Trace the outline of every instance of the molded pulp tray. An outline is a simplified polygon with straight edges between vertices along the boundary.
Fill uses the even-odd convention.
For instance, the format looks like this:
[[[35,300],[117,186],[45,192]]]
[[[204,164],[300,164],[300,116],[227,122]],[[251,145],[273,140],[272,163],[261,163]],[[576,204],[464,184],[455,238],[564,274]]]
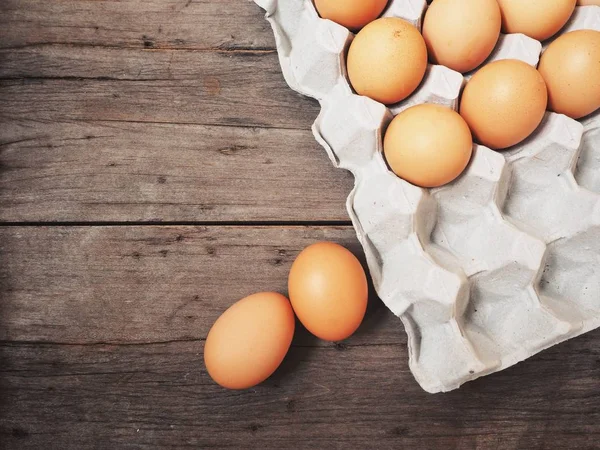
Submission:
[[[458,388],[462,383],[506,368],[542,350],[600,326],[600,112],[579,122],[562,115],[548,113],[538,130],[527,141],[502,153],[475,144],[473,159],[465,173],[456,181],[439,189],[420,189],[391,174],[382,156],[382,131],[394,115],[417,103],[431,102],[457,109],[459,96],[466,77],[443,66],[430,66],[421,87],[404,102],[390,107],[354,94],[345,75],[345,53],[354,35],[340,25],[319,18],[310,0],[255,0],[265,11],[274,31],[284,77],[293,90],[318,99],[323,109],[313,126],[313,133],[337,167],[349,170],[355,175],[355,186],[346,203],[359,240],[364,248],[374,285],[383,302],[403,321],[408,337],[411,371],[424,390],[434,393]],[[490,60],[517,58],[535,66],[543,49],[542,44],[521,34],[502,35]],[[428,2],[424,0],[392,0],[384,15],[402,17],[419,27]],[[600,30],[600,6],[578,7],[566,30],[586,28]]]

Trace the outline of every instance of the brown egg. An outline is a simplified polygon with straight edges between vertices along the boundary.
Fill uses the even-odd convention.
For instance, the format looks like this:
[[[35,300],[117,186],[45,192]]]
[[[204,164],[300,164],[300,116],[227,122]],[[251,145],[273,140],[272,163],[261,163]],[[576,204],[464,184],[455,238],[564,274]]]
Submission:
[[[362,29],[355,38],[351,45],[348,53],[347,66],[349,79],[354,89],[358,94],[366,96],[385,104],[391,104],[399,102],[409,96],[420,84],[424,76],[427,66],[427,50],[423,38],[417,29],[409,23],[399,18],[381,18],[372,22]]]
[[[588,6],[593,5],[600,6],[600,0],[578,0],[577,5],[580,6]]]
[[[577,0],[497,0],[502,13],[503,32],[508,33],[522,33],[535,39],[542,41],[556,34],[567,22],[573,13]]]
[[[387,129],[384,140],[384,151],[387,162],[396,175],[416,185],[423,187],[437,187],[449,183],[460,175],[466,167],[471,157],[473,144],[471,133],[468,126],[459,114],[448,108],[439,105],[429,104],[423,104],[409,108],[395,117]]]
[[[549,109],[577,119],[592,113],[600,107],[600,32],[591,30],[581,30],[567,33],[559,37],[551,43],[542,55],[538,69],[547,84],[549,99]]]
[[[328,19],[354,31],[363,27],[374,20],[381,15],[387,5],[388,0],[315,0],[314,3],[317,10],[322,18]]]
[[[499,37],[501,26],[501,14],[496,0],[434,0],[427,11],[424,21],[423,30],[423,36],[427,45],[430,59],[434,64],[440,64],[462,73],[470,71],[479,66],[490,55],[496,44]]]
[[[489,64],[478,70],[465,87],[460,104],[460,113],[470,127],[476,141],[492,149],[503,149],[514,145],[524,140],[538,127],[544,116],[547,104],[547,91],[543,78],[535,68],[519,60],[501,60]]]
[[[204,350],[204,358],[207,371],[214,381],[227,389],[246,389],[261,383],[271,375],[282,362],[291,344],[295,326],[295,316],[287,298],[277,293],[264,292],[252,295],[241,300],[234,304],[221,315],[214,324],[207,337]]]
[[[321,242],[312,245],[303,250],[292,265],[288,282],[290,299],[296,315],[303,325],[314,335],[324,340],[335,341],[346,339],[354,333],[363,320],[366,310],[368,298],[368,288],[366,275],[360,263],[352,253],[340,245],[329,242]]]

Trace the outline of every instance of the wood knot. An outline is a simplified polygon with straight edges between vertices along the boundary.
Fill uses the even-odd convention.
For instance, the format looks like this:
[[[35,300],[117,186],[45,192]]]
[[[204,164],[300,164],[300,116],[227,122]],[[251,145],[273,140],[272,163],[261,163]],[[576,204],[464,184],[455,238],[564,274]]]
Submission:
[[[153,48],[155,45],[154,40],[151,38],[145,35],[142,36],[142,41],[145,48]]]
[[[286,410],[289,412],[295,412],[296,410],[296,402],[294,399],[290,399],[286,404]]]
[[[404,426],[399,426],[394,428],[393,428],[390,433],[391,434],[395,436],[405,436],[409,434],[409,428]]]
[[[262,425],[258,424],[250,424],[248,428],[254,433],[258,431],[258,430],[262,428]]]
[[[26,430],[20,427],[13,427],[11,431],[12,436],[16,438],[26,438],[30,436],[30,433]]]
[[[219,153],[223,154],[228,156],[236,154],[238,152],[248,149],[248,147],[247,146],[239,145],[234,145],[229,147],[218,149]]]

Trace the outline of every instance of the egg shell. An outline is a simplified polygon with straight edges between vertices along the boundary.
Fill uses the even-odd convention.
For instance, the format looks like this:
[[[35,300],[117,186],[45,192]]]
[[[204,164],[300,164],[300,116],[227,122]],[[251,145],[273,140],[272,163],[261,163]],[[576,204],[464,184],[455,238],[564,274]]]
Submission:
[[[463,73],[473,70],[486,60],[493,50],[499,38],[501,27],[501,15],[497,0],[434,0],[428,9],[426,13],[422,30],[431,62],[435,64],[441,64],[459,72]]]
[[[396,103],[404,99],[414,92],[421,82],[427,68],[427,49],[422,36],[416,28],[405,20],[398,18],[381,18],[372,22],[362,29],[355,38],[349,48],[347,60],[347,67],[348,75],[351,85],[358,94],[366,96],[385,104],[391,104]]]
[[[212,327],[207,337],[204,350],[204,358],[207,371],[214,381],[227,389],[246,389],[261,383],[274,373],[283,360],[292,342],[295,325],[295,318],[290,303],[287,298],[280,294],[271,292],[264,292],[249,296],[235,303],[220,316]]]
[[[544,116],[547,104],[547,90],[543,78],[535,68],[521,61],[508,59],[497,61],[486,65],[477,71],[465,87],[460,104],[460,113],[470,127],[476,141],[492,149],[504,149],[517,144],[532,134],[541,122]]]
[[[291,267],[288,283],[290,299],[295,313],[302,324],[315,336],[328,341],[338,341],[348,338],[358,329],[365,315],[368,299],[368,286],[365,272],[357,258],[347,249],[337,244],[329,242],[320,242],[307,247],[298,256]]]
[[[594,6],[592,5],[600,6],[600,0],[578,0],[577,3],[578,6]]]
[[[336,0],[315,0],[314,5],[322,18],[331,20],[351,30],[355,31],[363,27],[374,20],[382,14],[389,0],[346,0],[342,1]]]
[[[558,32],[567,22],[571,16],[575,8],[577,0],[497,0],[502,13],[503,32],[508,33],[522,33],[540,41],[546,40]]]
[[[540,61],[539,70],[547,85],[549,97],[549,110],[566,115],[576,119],[589,115],[600,107],[600,32],[592,30],[579,30],[564,34],[552,42],[543,54]]]
[[[396,175],[416,185],[423,187],[439,187],[456,179],[465,169],[471,157],[473,145],[471,133],[467,124],[459,114],[452,110],[443,106],[430,104],[423,104],[409,108],[395,117],[386,131],[384,142],[384,149],[386,160]]]

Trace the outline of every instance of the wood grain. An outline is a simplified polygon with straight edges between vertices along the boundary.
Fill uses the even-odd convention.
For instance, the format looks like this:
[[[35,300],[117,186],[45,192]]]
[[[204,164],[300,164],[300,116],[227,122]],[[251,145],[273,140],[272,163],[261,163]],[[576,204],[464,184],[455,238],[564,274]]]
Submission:
[[[20,120],[3,120],[1,134],[4,142],[0,143],[0,221],[88,222],[101,221],[134,222],[196,221],[203,222],[234,221],[346,221],[345,200],[353,185],[353,177],[347,172],[334,168],[323,150],[308,131],[193,125],[108,122],[71,122]]]
[[[0,227],[0,255],[8,264],[0,264],[0,286],[3,294],[0,315],[0,341],[38,341],[75,344],[102,342],[115,343],[141,343],[205,338],[212,323],[229,305],[243,297],[258,291],[286,291],[288,273],[295,256],[307,245],[320,240],[331,240],[345,245],[358,254],[362,254],[352,227],[260,227],[246,226],[232,227],[216,226],[212,227],[112,226],[54,227]],[[353,340],[357,343],[398,343],[402,332],[399,322],[374,299],[371,317],[366,329]],[[365,332],[371,326],[377,326],[379,331],[375,336]]]
[[[42,34],[35,45],[17,43],[0,51],[0,220],[37,222],[152,221],[170,222],[201,221],[348,221],[343,203],[353,184],[350,175],[335,170],[309,131],[318,110],[317,103],[293,93],[285,84],[274,51],[266,49],[260,33],[245,22],[265,23],[257,6],[246,1],[231,26],[253,38],[223,50],[222,42],[209,41],[174,50],[165,42],[137,47],[116,32],[106,34],[116,39],[112,43],[99,40],[95,46],[46,45],[50,36]],[[140,5],[135,2],[5,2],[6,36],[36,38],[22,26],[38,23],[41,34],[51,23],[61,39],[76,39],[82,29],[70,30],[78,22],[84,30],[92,16],[107,20],[99,11],[110,13],[111,8],[124,8],[116,21],[130,21]],[[221,31],[225,28],[222,10],[234,7],[230,1],[189,3],[194,12],[174,13],[173,8],[184,7],[186,2],[149,2],[143,9],[173,23],[173,31],[182,25],[178,21],[201,20]],[[202,28],[197,39],[209,39],[211,30]],[[136,18],[129,26],[141,26],[143,22]],[[264,36],[273,39],[267,25]]]
[[[200,81],[204,78],[224,77],[239,89],[252,89],[254,84],[260,85],[266,83],[284,86],[283,76],[277,62],[276,50],[252,51],[237,51],[233,52],[217,50],[211,51],[133,48],[105,47],[76,47],[61,45],[40,45],[15,49],[0,49],[0,78],[12,79],[27,78],[62,78],[66,80],[87,79],[111,80],[116,81],[191,80]]]
[[[136,227],[0,227],[0,254],[7,263],[0,267],[0,285],[2,289],[0,351],[0,447],[8,449],[40,448],[49,443],[55,448],[107,448],[224,447],[247,448],[370,448],[537,449],[594,448],[600,438],[600,392],[597,388],[600,372],[599,330],[549,350],[509,370],[469,384],[451,394],[431,395],[422,392],[408,371],[406,339],[399,321],[372,295],[367,319],[357,334],[343,343],[332,344],[319,341],[299,326],[289,356],[276,375],[257,388],[242,392],[228,392],[212,384],[202,363],[203,341],[211,324],[225,308],[240,297],[259,290],[285,291],[285,279],[292,261],[303,246],[320,239],[335,240],[360,253],[351,227],[178,227]]]
[[[334,240],[362,254],[351,226],[324,226],[347,223],[344,201],[353,184],[351,175],[334,169],[309,132],[319,105],[292,92],[285,84],[277,61],[272,33],[259,7],[247,0],[1,0],[0,5],[0,223],[0,300],[0,449],[322,448],[359,449],[597,449],[600,441],[600,330],[550,349],[513,368],[476,381],[448,395],[425,395],[408,371],[406,339],[400,323],[371,292],[367,318],[357,333],[344,343],[323,343],[298,326],[290,353],[277,373],[260,387],[242,392],[228,392],[213,384],[203,367],[203,342],[215,318],[238,298],[263,290],[286,291],[286,276],[297,252],[317,240]],[[190,223],[195,226],[158,226],[162,222]],[[282,226],[288,222],[321,226]],[[155,225],[121,226],[137,222]]]
[[[265,384],[244,392],[225,391],[212,383],[203,367],[203,342],[197,341],[142,345],[63,345],[8,343],[0,345],[0,387],[1,393],[0,446],[6,450],[50,448],[238,448],[435,449],[442,448],[462,450],[491,449],[509,450],[596,449],[600,438],[598,381],[600,374],[599,332],[597,331],[547,351],[511,369],[465,385],[461,390],[446,394],[431,395],[422,392],[406,368],[406,342],[391,345],[293,346],[281,368]]]
[[[214,125],[298,129],[308,132],[318,113],[318,104],[295,93],[285,85],[275,54],[250,55],[203,52],[188,52],[186,72],[181,68],[169,76],[169,60],[161,56],[156,62],[154,57],[142,58],[134,56],[137,52],[118,51],[119,57],[106,56],[110,51],[102,50],[107,59],[104,64],[90,64],[87,69],[89,79],[78,76],[69,79],[53,78],[18,78],[26,69],[14,69],[16,78],[0,80],[0,118],[22,119],[48,121],[80,121],[101,120]],[[125,71],[126,79],[105,79],[112,76],[110,71]],[[18,65],[35,68],[37,64],[21,60]],[[152,79],[140,76],[144,72],[152,73]],[[84,59],[81,70],[73,72],[81,74],[86,64]],[[64,66],[62,73],[68,72]],[[137,51],[142,54],[151,52]]]
[[[44,44],[61,44],[84,46],[130,47],[134,48],[255,49],[273,48],[273,37],[268,23],[262,19],[264,12],[249,0],[146,0],[142,2],[135,0],[72,0],[68,1],[18,0],[1,0],[0,5],[0,47],[11,48]]]
[[[77,50],[61,46],[2,51],[0,92],[0,220],[37,222],[146,221],[327,221],[348,220],[344,205],[352,186],[352,176],[334,169],[310,132],[310,125],[318,113],[317,104],[293,93],[284,82],[275,54],[235,54],[94,48]]]

